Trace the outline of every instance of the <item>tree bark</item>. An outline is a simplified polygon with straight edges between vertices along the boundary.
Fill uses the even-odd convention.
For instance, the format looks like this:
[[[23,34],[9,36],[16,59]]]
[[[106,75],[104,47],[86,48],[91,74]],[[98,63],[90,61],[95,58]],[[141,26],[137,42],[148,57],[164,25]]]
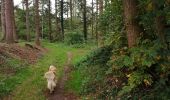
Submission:
[[[103,12],[103,0],[100,0],[99,5],[100,16]]]
[[[92,24],[92,37],[93,39],[94,31],[94,0],[92,0],[92,22],[91,20]]]
[[[100,28],[98,32],[98,46],[100,46],[101,47],[104,46],[104,36],[102,32],[103,30],[101,30],[101,27],[99,27]],[[103,0],[99,0],[99,16],[101,16],[103,14]],[[100,26],[102,26],[100,25]]]
[[[64,8],[63,7],[64,3],[63,5],[63,0],[60,1],[61,7],[61,26],[62,38],[63,42],[64,40],[64,19],[63,14],[64,14],[63,12]]]
[[[2,41],[5,41],[6,33],[6,29],[5,16],[5,0],[1,0],[1,23],[3,38],[2,36]]]
[[[86,10],[86,0],[83,0],[83,18],[84,24],[83,22],[83,27],[84,31],[83,29],[84,35],[85,42],[87,39],[87,23]]]
[[[14,9],[15,11],[14,7],[14,3],[13,0],[12,1],[12,16],[13,22],[12,20],[13,28],[13,36],[15,41],[19,40],[18,39],[16,32],[16,25],[15,20],[15,16]]]
[[[13,43],[14,43],[13,32],[13,23],[12,10],[13,10],[12,7],[13,9],[12,3],[13,5],[12,0],[6,0],[5,5],[5,14],[6,20],[5,18],[6,26],[6,43],[10,44]]]
[[[70,0],[70,29],[72,29],[72,24],[73,20],[72,18],[73,14],[72,16],[73,12],[73,4],[72,0]]]
[[[35,0],[35,20],[36,30],[35,43],[36,45],[40,46],[40,39],[39,38],[40,34],[40,30],[38,29],[40,29],[40,25],[39,12],[39,0]]]
[[[137,13],[138,15],[137,8],[137,0],[123,0],[124,14],[124,22],[126,29],[127,38],[128,42],[128,47],[130,47],[130,48],[136,45],[137,41],[137,39],[140,33],[141,33],[140,28],[137,21],[136,22]]]
[[[49,39],[51,43],[52,41],[52,32],[51,19],[51,0],[48,0],[48,27],[49,31],[48,29],[49,33]]]
[[[155,27],[157,35],[160,39],[162,43],[165,43],[165,22],[166,24],[165,20],[165,16],[164,15],[156,14],[155,21]],[[152,0],[153,4],[154,11],[157,12],[158,11],[163,9],[161,9],[160,9],[156,1],[154,0]],[[165,5],[159,5],[163,8],[165,8],[163,6]]]
[[[55,0],[55,24],[56,30],[55,28],[56,34],[57,40],[58,40],[60,36],[59,32],[59,28],[58,24],[59,26],[58,19],[58,0]]]
[[[96,36],[96,40],[98,43],[98,13],[99,9],[98,4],[99,6],[99,0],[96,0],[96,27],[95,25],[96,29],[95,32]]]
[[[27,41],[30,41],[30,32],[29,29],[30,31],[29,26],[29,7],[28,0],[25,0],[26,12],[26,31],[27,37]]]

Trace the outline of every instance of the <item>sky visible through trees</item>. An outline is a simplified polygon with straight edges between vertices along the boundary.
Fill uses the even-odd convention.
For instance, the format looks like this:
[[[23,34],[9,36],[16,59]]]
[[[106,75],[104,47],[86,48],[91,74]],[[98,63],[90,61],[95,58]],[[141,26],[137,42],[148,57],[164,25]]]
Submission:
[[[21,1],[23,0],[14,0],[14,5],[17,6],[17,5],[21,8],[22,8],[22,4]],[[51,0],[51,5],[53,14],[55,11],[55,0]],[[91,0],[85,0],[87,1],[87,5],[91,5],[92,1],[91,3]],[[63,0],[66,1],[70,1],[68,0]]]

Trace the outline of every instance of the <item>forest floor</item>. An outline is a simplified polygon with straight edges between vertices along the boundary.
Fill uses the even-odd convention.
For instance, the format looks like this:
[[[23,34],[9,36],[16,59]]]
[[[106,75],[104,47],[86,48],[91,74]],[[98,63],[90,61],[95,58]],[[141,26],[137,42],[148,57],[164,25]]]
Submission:
[[[73,65],[78,61],[85,55],[90,51],[91,47],[78,48],[74,48],[70,46],[64,44],[58,43],[58,44],[43,42],[42,45],[43,48],[47,48],[48,49],[44,49],[36,47],[38,49],[42,49],[37,51],[36,50],[31,51],[32,52],[32,54],[27,53],[22,57],[24,58],[19,57],[19,59],[25,59],[31,62],[29,63],[31,64],[24,64],[20,66],[25,67],[17,71],[16,74],[11,75],[10,77],[5,80],[8,80],[3,82],[6,84],[4,90],[0,91],[1,92],[5,93],[5,95],[9,95],[4,98],[4,100],[47,100],[45,99],[52,100],[74,100],[78,99],[78,98],[77,94],[73,91],[71,91],[64,86],[69,82],[70,78],[69,74],[70,74],[72,68],[71,65]],[[46,83],[47,84],[46,79],[44,79],[44,73],[49,70],[48,69],[51,64],[55,65],[56,66],[58,71],[57,75],[59,78],[58,82],[59,81],[54,93],[50,95],[47,91]],[[18,53],[18,55],[23,54],[26,52],[22,53],[17,50],[23,51],[22,50],[26,51],[30,51],[30,50],[29,49],[25,47],[21,49],[17,49],[11,50],[16,52],[14,56]],[[69,65],[67,64],[66,63],[68,58],[67,57],[67,52],[71,52],[73,56],[71,61]],[[28,60],[29,56],[29,55],[36,56],[34,60],[32,56],[32,60]],[[19,45],[14,45],[9,48],[17,48],[15,47],[21,48],[17,46]],[[19,44],[22,45],[26,43],[24,43]],[[1,73],[0,71],[0,75],[1,77]],[[33,51],[35,52],[34,54]],[[0,86],[1,88],[1,83]]]

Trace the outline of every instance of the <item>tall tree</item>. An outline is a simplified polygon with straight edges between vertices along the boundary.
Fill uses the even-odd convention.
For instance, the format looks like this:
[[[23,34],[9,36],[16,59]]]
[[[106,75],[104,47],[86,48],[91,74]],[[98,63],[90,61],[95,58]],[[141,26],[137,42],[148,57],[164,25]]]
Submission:
[[[99,6],[98,8],[99,4],[99,0],[96,0],[96,27],[95,25],[96,29],[95,32],[96,36],[96,40],[98,43],[98,22],[97,19],[98,21],[98,16],[99,8],[98,10]]]
[[[2,32],[3,36],[2,41],[4,41],[6,36],[6,29],[5,16],[5,0],[1,0],[1,22]]]
[[[52,41],[52,31],[51,18],[51,0],[48,0],[48,27],[49,39],[51,43]]]
[[[83,27],[84,39],[87,40],[87,20],[86,11],[87,13],[86,8],[86,0],[83,0]]]
[[[93,39],[94,27],[94,0],[92,0],[92,26],[91,24],[92,28],[92,37]]]
[[[14,1],[12,0],[12,17],[13,21],[12,19],[13,31],[13,36],[15,41],[17,41],[18,40],[16,32],[16,25],[15,20],[15,16],[14,9],[15,11],[14,5]]]
[[[100,0],[99,3],[99,8],[100,16],[103,12],[103,0]]]
[[[161,42],[165,43],[165,25],[166,21],[165,23],[166,19],[165,21],[165,16],[166,15],[157,13],[162,10],[163,10],[164,6],[164,2],[163,4],[157,4],[161,1],[157,0],[159,1],[155,0],[152,0],[153,4],[154,12],[156,12],[155,16],[156,14],[155,21],[155,25],[157,36],[160,38]]]
[[[61,36],[60,34],[60,30],[58,16],[58,11],[59,13],[58,8],[58,2],[59,4],[58,0],[55,0],[55,28],[57,40],[60,40],[61,39],[60,35]]]
[[[30,31],[29,22],[30,24],[29,19],[29,5],[28,0],[25,0],[26,12],[26,31],[27,37],[27,41],[30,41],[30,32],[29,29]]]
[[[13,32],[13,17],[12,16],[13,4],[12,0],[6,0],[5,3],[5,16],[6,20],[5,18],[6,26],[6,43],[11,44],[9,43],[14,43]]]
[[[100,27],[99,26],[98,37],[98,46],[103,46],[104,44],[104,36],[102,32],[103,30],[102,31]],[[99,0],[99,15],[101,16],[103,13],[103,0]],[[101,25],[100,24],[100,26],[101,26]]]
[[[40,46],[40,38],[39,40],[40,34],[40,32],[39,28],[40,30],[40,25],[39,12],[39,0],[35,0],[35,19],[36,31],[35,44],[39,46]]]
[[[73,13],[73,2],[74,1],[70,0],[70,27],[72,30],[73,17],[72,19]]]
[[[124,22],[126,30],[127,37],[128,41],[128,46],[131,47],[135,46],[137,41],[137,39],[140,33],[141,33],[140,28],[137,21],[136,22],[137,13],[138,15],[137,8],[137,0],[123,0],[124,16]]]
[[[63,0],[61,0],[60,2],[61,8],[60,6],[61,10],[61,28],[62,36],[62,40],[64,40],[64,16],[63,18],[64,10],[64,4]]]

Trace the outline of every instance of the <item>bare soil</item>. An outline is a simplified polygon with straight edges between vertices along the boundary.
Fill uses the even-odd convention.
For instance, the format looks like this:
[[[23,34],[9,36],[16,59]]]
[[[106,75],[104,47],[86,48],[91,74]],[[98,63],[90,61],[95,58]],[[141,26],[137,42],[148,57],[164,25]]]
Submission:
[[[36,63],[38,59],[38,58],[42,56],[44,51],[45,51],[47,50],[41,47],[35,46],[37,48],[33,48],[26,46],[21,46],[17,44],[11,44],[11,45],[3,43],[0,43],[0,64],[3,64],[5,62],[5,58],[15,58],[26,61],[31,64]]]
[[[18,59],[22,61],[24,61],[30,64],[33,64],[37,62],[38,58],[40,58],[43,54],[44,53],[47,51],[46,49],[41,47],[35,46],[32,45],[32,47],[26,46],[28,45],[22,46],[20,46],[20,45],[16,43],[17,44],[10,44],[0,43],[0,73],[2,73],[8,75],[12,75],[16,73],[16,69],[13,68],[6,65],[7,62],[8,64],[7,59],[9,58],[14,59]],[[33,47],[35,48],[32,48]]]

